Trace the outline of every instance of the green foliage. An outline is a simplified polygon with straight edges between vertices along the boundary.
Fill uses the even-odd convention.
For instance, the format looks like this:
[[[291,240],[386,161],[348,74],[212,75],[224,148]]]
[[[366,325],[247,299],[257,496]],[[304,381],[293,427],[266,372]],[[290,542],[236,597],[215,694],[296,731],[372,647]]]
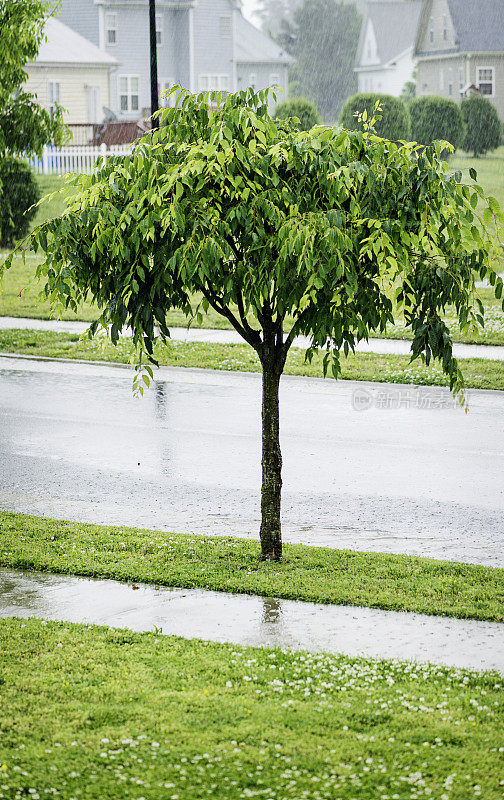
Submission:
[[[275,112],[275,119],[282,120],[287,119],[298,118],[299,122],[293,124],[297,129],[306,131],[321,123],[321,119],[314,104],[303,98],[296,98],[284,102],[279,105]]]
[[[490,264],[493,243],[485,229],[492,220],[500,227],[504,220],[497,201],[490,197],[481,224],[476,207],[484,199],[481,187],[462,185],[460,173],[452,174],[440,159],[440,145],[424,149],[413,143],[398,145],[362,131],[316,128],[309,132],[296,131],[283,121],[275,122],[267,113],[268,93],[247,91],[224,98],[214,93],[195,96],[183,92],[179,107],[163,110],[161,129],[139,143],[132,155],[109,162],[94,175],[75,178],[78,193],[70,198],[67,213],[36,228],[29,245],[44,256],[37,273],[45,280],[47,294],[72,310],[90,296],[102,310],[92,332],[102,323],[115,343],[122,328],[130,325],[140,354],[152,355],[157,325],[161,338],[169,336],[165,316],[171,309],[180,308],[189,320],[199,320],[209,306],[227,318],[263,360],[267,348],[281,372],[294,336],[304,333],[314,340],[306,355],[309,359],[318,347],[326,348],[325,366],[340,374],[340,355],[374,332],[383,332],[395,319],[390,287],[395,287],[398,307],[412,336],[412,358],[438,358],[453,390],[463,389],[463,378],[452,352],[452,338],[442,316],[447,306],[454,305],[462,330],[482,323],[483,306],[474,293],[474,272],[489,279],[499,300],[504,286]],[[283,341],[283,325],[288,314],[294,322],[288,337]],[[195,291],[204,296],[200,308],[190,304]]]
[[[407,109],[403,101],[390,95],[371,93],[360,93],[348,98],[343,107],[340,118],[340,123],[345,128],[351,130],[363,130],[365,122],[372,118],[374,106],[379,102],[381,119],[377,119],[374,126],[377,135],[393,141],[406,140],[410,139],[410,121]],[[366,120],[360,120],[357,116],[365,112]]]
[[[53,139],[60,141],[62,136],[61,114],[59,110],[53,117],[37,103],[35,96],[22,90],[22,84],[28,79],[24,67],[27,62],[36,60],[40,45],[43,40],[46,18],[55,11],[55,3],[50,0],[1,0],[0,8],[0,157],[7,151],[18,153],[34,152],[40,153],[44,144]]]
[[[331,122],[337,119],[344,100],[357,89],[357,78],[353,69],[361,23],[361,17],[354,4],[343,4],[330,0],[305,0],[294,13],[292,25],[286,24],[282,40],[287,50],[295,57],[296,63],[290,68],[289,79],[299,84],[300,94],[313,100],[324,121]]]
[[[0,161],[0,247],[10,247],[16,240],[25,236],[29,229],[30,222],[35,215],[36,209],[32,207],[40,198],[38,185],[28,165],[24,162],[9,156]]]
[[[474,95],[461,101],[461,110],[465,128],[465,134],[463,144],[464,150],[473,152],[475,157],[496,149],[501,144],[502,138],[501,124],[496,110],[489,100],[479,95]]]
[[[416,97],[416,81],[407,81],[404,85],[401,91],[400,99],[407,104]]]
[[[460,107],[454,100],[432,95],[414,99],[409,103],[409,110],[411,118],[411,130],[412,138],[421,144],[428,145],[437,140],[447,141],[456,149],[462,144],[464,132],[464,124]]]

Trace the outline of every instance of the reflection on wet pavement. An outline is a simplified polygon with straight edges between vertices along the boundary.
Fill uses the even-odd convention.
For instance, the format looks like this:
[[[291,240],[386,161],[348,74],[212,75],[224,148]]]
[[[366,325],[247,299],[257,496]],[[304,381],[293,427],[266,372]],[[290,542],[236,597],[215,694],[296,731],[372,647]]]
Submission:
[[[156,380],[142,400],[131,397],[131,370],[103,366],[0,360],[0,505],[12,510],[74,520],[172,530],[183,533],[258,537],[260,506],[260,375],[164,368],[156,373]],[[377,404],[383,392],[399,392],[398,386],[359,384],[375,401],[364,411],[357,411],[352,403],[356,383],[283,377],[281,390],[282,442],[284,465],[283,523],[285,540],[315,545],[414,554],[504,567],[504,393],[472,392],[469,415],[458,408],[439,406],[440,388],[407,389],[409,405],[395,409]],[[416,404],[417,398],[434,400],[431,408]]]
[[[159,631],[166,634],[246,645],[345,653],[352,656],[409,659],[477,669],[496,669],[504,673],[504,624],[436,617],[412,613],[385,611],[360,607],[324,606],[309,603],[196,590],[160,588],[144,585],[135,590],[129,585],[107,580],[101,581],[31,572],[0,570],[0,617],[38,617],[54,620],[100,624],[139,631]]]

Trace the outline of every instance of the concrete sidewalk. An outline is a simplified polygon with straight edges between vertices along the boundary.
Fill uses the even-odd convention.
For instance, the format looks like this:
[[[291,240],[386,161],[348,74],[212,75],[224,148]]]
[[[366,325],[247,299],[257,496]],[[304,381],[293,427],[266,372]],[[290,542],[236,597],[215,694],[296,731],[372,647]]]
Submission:
[[[51,320],[44,320],[10,317],[0,317],[0,330],[17,329],[62,332],[72,334],[82,334],[88,329],[89,323],[75,321]],[[170,328],[171,338],[175,341],[181,341],[193,343],[244,344],[243,340],[236,331],[199,328]],[[411,350],[411,342],[403,339],[387,339],[371,338],[368,342],[362,341],[356,345],[356,352],[389,355],[409,355]],[[504,346],[464,344],[456,343],[453,348],[455,357],[463,359],[472,358],[478,358],[502,361],[504,357]],[[294,339],[294,347],[305,349],[310,345],[307,337],[299,336]],[[128,335],[129,331],[124,331],[122,335]]]
[[[159,629],[162,634],[244,645],[337,653],[353,656],[407,660],[480,670],[497,670],[504,674],[504,624],[353,606],[324,605],[306,602],[202,590],[159,587],[141,584],[134,591],[131,585],[111,580],[100,580],[19,570],[0,569],[0,617],[34,617],[80,623],[97,624],[143,632]]]

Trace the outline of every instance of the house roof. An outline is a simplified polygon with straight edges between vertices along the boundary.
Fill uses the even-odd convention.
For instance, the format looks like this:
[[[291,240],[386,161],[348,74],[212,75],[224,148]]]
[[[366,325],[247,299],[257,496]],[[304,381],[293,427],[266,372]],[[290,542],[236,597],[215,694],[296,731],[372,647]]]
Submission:
[[[504,51],[504,5],[503,0],[458,0],[448,0],[448,6],[457,37],[458,49],[462,52],[487,52]]]
[[[69,27],[57,19],[51,16],[47,21],[45,29],[46,41],[42,42],[35,64],[39,65],[44,63],[57,64],[82,64],[112,66],[119,64],[116,59],[103,51]]]
[[[362,25],[356,60],[357,66],[361,63],[368,21],[372,24],[376,40],[378,56],[380,65],[385,65],[414,45],[422,4],[421,0],[415,0],[411,2],[404,0],[378,0],[374,2],[368,2],[366,15]]]
[[[236,48],[236,57],[238,62],[247,63],[260,62],[286,64],[292,63],[295,60],[287,53],[275,42],[271,38],[245,19],[241,13],[237,11],[235,14]]]

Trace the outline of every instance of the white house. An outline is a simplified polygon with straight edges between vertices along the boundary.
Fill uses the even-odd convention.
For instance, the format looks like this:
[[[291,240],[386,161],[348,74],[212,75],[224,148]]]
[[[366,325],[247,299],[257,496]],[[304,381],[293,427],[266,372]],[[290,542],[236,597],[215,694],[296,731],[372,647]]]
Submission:
[[[286,92],[288,66],[293,60],[279,45],[244,19],[234,0],[156,0],[157,57],[160,92],[176,83],[194,92],[206,90],[236,91],[253,84],[259,90],[278,83]],[[146,0],[62,0],[60,14],[61,20],[119,62],[110,79],[110,108],[120,120],[137,120],[150,115],[149,9]]]
[[[28,78],[24,86],[27,91],[36,95],[39,103],[51,112],[58,105],[64,109],[64,120],[67,124],[80,123],[98,123],[103,121],[103,108],[110,105],[110,72],[118,66],[117,59],[112,55],[103,51],[69,27],[53,17],[49,17],[45,28],[46,40],[42,43],[36,62],[25,65]]]
[[[422,6],[422,2],[403,0],[386,0],[374,2],[368,2],[365,16],[363,21],[357,53],[355,70],[358,76],[358,92],[378,92],[395,96],[399,96],[406,82],[412,80],[415,66],[413,56],[416,34]]]

